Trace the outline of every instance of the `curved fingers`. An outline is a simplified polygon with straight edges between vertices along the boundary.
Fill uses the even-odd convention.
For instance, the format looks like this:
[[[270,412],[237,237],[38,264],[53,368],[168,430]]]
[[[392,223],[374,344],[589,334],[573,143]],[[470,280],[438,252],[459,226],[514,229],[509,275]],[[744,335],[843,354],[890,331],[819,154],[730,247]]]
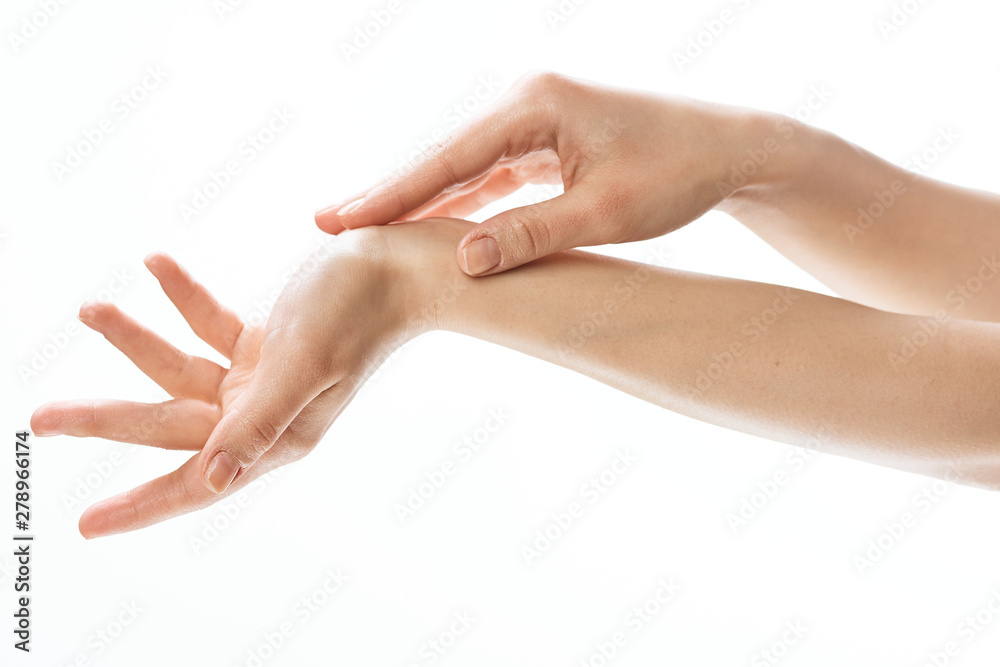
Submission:
[[[239,316],[219,303],[206,288],[194,280],[192,276],[171,257],[163,253],[155,253],[148,256],[143,262],[157,279],[166,295],[182,315],[196,335],[222,354],[228,359],[232,359],[234,346],[243,328],[243,323]]]
[[[182,397],[214,402],[226,370],[210,360],[186,354],[149,329],[140,324],[111,303],[101,302],[90,302],[81,306],[79,318],[86,326],[99,333],[123,353],[145,374],[175,398]]]
[[[306,407],[272,447],[252,466],[244,470],[222,494],[216,493],[204,485],[199,460],[200,454],[195,454],[176,470],[126,492],[99,502],[88,508],[81,517],[79,524],[81,534],[88,539],[137,530],[208,506],[234,493],[267,472],[301,458],[317,444],[351,395],[335,386],[323,392]]]

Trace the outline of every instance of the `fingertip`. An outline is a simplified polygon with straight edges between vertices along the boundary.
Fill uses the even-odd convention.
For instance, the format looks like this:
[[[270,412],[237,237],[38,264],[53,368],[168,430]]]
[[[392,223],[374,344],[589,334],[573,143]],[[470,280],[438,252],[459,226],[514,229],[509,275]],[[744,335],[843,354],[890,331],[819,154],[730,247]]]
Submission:
[[[85,511],[78,521],[78,530],[85,540],[90,540],[98,536],[95,532],[90,529],[87,511]]]
[[[158,269],[162,267],[165,262],[171,261],[169,255],[159,251],[155,251],[150,253],[144,258],[143,263],[150,271],[155,273]]]
[[[98,312],[98,302],[95,300],[87,300],[80,305],[78,312],[78,319],[79,319],[86,324],[91,324],[97,316]]]
[[[103,333],[102,329],[106,327],[115,317],[120,315],[120,310],[112,303],[106,301],[90,300],[82,304],[78,313],[78,319],[88,327],[99,333]]]
[[[163,252],[158,251],[148,254],[144,259],[144,264],[150,272],[160,283],[172,273],[179,273],[183,271],[181,265],[170,255]]]
[[[327,233],[334,235],[338,234],[346,229],[337,214],[338,207],[334,206],[316,212],[314,218],[318,228]]]
[[[98,502],[92,505],[85,510],[78,521],[78,529],[80,533],[86,540],[90,540],[114,533],[115,531],[110,529],[110,522],[108,514],[112,505],[113,498]]]
[[[78,528],[82,536],[88,540],[117,534],[133,530],[137,527],[135,523],[135,512],[128,493],[121,493],[99,501],[86,509],[81,516],[78,524]]]
[[[52,407],[57,403],[53,402],[49,402],[36,408],[29,421],[30,430],[35,436],[44,437],[58,434],[58,428],[56,428],[53,417],[54,411]]]

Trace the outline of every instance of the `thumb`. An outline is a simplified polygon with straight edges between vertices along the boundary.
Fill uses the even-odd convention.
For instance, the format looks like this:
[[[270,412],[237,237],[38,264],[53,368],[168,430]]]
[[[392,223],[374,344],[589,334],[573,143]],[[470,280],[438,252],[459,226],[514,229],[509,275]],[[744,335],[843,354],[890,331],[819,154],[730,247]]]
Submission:
[[[610,225],[609,215],[618,216],[618,212],[600,204],[606,198],[599,194],[596,199],[577,186],[568,192],[540,203],[503,212],[479,224],[460,241],[457,259],[461,269],[471,277],[499,273],[555,252],[581,246],[611,242],[615,225]]]
[[[262,356],[248,388],[233,404],[212,432],[201,454],[200,468],[204,483],[216,493],[223,493],[244,469],[248,468],[270,449],[293,420],[321,391],[320,387],[313,388],[312,383],[302,382],[302,374],[284,360],[267,360]]]

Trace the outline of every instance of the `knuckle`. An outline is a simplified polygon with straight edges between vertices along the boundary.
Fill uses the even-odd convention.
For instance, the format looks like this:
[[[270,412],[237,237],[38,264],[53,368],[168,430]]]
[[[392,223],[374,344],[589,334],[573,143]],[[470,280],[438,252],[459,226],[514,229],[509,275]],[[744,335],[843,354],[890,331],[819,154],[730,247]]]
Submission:
[[[514,253],[514,259],[532,259],[547,254],[551,244],[551,235],[544,221],[533,211],[527,209],[509,217],[502,222],[500,228],[500,235],[504,241],[503,245]]]
[[[512,89],[516,100],[516,105],[521,113],[528,119],[533,119],[543,124],[547,122],[553,122],[560,117],[568,93],[574,85],[573,81],[562,75],[548,71],[534,71],[526,74],[519,78]]]
[[[287,457],[290,462],[299,461],[313,451],[317,443],[301,434],[297,434],[289,439],[288,445],[285,449],[287,453]]]
[[[533,95],[546,95],[560,92],[563,89],[564,85],[569,83],[569,79],[563,75],[547,70],[533,70],[527,72],[519,77],[515,83],[515,88],[524,94]]]
[[[241,411],[236,412],[242,432],[246,438],[245,442],[239,444],[235,451],[229,450],[243,467],[250,465],[263,455],[277,438],[280,433],[277,427],[266,418],[259,415],[248,415]]]

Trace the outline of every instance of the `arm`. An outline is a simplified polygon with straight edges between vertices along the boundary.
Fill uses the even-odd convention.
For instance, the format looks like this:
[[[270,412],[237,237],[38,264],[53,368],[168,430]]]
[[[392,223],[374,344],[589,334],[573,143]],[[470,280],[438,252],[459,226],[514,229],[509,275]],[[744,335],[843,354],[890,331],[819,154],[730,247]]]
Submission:
[[[758,122],[758,145],[769,139],[777,149],[749,182],[734,190],[718,207],[731,214],[764,240],[846,298],[887,310],[928,315],[942,308],[954,317],[994,322],[1000,321],[1000,280],[993,280],[1000,270],[996,254],[1000,246],[1000,196],[964,188],[923,177],[888,162],[832,134],[797,123],[762,117]],[[938,143],[954,140],[944,135],[937,136]]]
[[[428,303],[439,327],[507,346],[580,372],[655,404],[714,424],[792,444],[822,443],[824,451],[978,486],[1000,489],[1000,325],[887,313],[839,299],[788,288],[657,268],[577,251],[561,253],[485,281],[467,277],[447,259],[468,224],[441,220],[434,232],[423,234],[416,224],[384,227],[394,255],[405,253],[407,281],[426,286],[418,301]],[[434,298],[435,289],[454,285],[459,295],[449,306]]]
[[[470,229],[458,243],[457,263],[470,276],[498,273],[556,251],[583,246],[641,240],[669,233],[714,208],[730,213],[782,253],[847,298],[878,308],[927,315],[943,308],[957,318],[1000,321],[1000,280],[993,280],[1000,267],[993,254],[1000,246],[1000,197],[919,178],[835,136],[780,115],[678,97],[619,90],[543,72],[522,78],[497,104],[424,156],[411,170],[393,176],[316,215],[317,225],[331,233],[399,220],[438,216],[464,218],[527,183],[562,184],[565,193],[540,203],[504,211]],[[935,139],[942,146],[955,139],[941,135]]]
[[[152,256],[146,263],[197,334],[232,361],[228,369],[181,352],[108,304],[81,308],[81,320],[110,340],[174,398],[158,405],[110,401],[71,401],[42,405],[31,418],[35,434],[95,437],[196,452],[181,468],[87,509],[79,522],[87,538],[137,529],[212,504],[270,470],[308,455],[380,362],[407,339],[437,328],[481,338],[568,367],[668,409],[741,431],[986,488],[1000,489],[1000,412],[1000,326],[960,320],[937,320],[882,312],[837,299],[782,287],[666,270],[577,251],[563,252],[487,280],[468,277],[446,259],[472,224],[454,219],[377,227],[345,234],[336,248],[303,265],[283,291],[263,329],[244,325],[167,256]]]

